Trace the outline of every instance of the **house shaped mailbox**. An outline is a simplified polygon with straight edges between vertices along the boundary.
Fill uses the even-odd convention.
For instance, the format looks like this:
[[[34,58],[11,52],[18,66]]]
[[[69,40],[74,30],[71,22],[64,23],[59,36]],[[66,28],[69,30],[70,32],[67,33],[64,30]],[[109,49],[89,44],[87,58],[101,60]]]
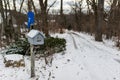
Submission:
[[[45,36],[44,36],[43,32],[41,32],[37,30],[31,30],[27,35],[28,40],[30,44],[35,45],[43,45],[44,44],[44,40]]]

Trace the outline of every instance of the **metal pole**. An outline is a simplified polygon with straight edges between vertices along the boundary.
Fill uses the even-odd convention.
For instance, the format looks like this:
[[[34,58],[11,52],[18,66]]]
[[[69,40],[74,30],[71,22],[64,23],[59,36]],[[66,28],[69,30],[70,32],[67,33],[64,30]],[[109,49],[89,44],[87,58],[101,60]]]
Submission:
[[[31,56],[31,78],[34,77],[35,77],[35,58],[33,50],[34,49],[34,45],[30,44],[30,48]]]

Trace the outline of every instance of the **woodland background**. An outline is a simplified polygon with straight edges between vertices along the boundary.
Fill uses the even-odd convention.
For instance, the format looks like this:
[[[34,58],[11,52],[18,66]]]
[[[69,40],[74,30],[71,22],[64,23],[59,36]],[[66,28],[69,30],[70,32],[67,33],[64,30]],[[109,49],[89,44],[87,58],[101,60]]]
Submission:
[[[85,32],[95,36],[95,40],[97,41],[101,41],[104,39],[102,38],[110,39],[114,37],[116,41],[116,46],[120,47],[120,0],[108,0],[106,1],[109,5],[109,8],[107,9],[104,8],[105,5],[105,0],[86,0],[87,5],[86,6],[86,12],[83,12],[84,7],[82,5],[84,0],[80,0],[75,2],[74,5],[69,4],[69,5],[71,8],[71,9],[70,13],[66,14],[64,12],[63,4],[64,0],[60,0],[60,10],[58,11],[53,10],[50,14],[49,12],[52,6],[53,7],[56,2],[56,0],[49,6],[48,5],[48,0],[38,0],[39,2],[39,8],[41,9],[37,9],[35,6],[35,0],[30,0],[24,1],[26,0],[21,0],[19,10],[15,7],[17,7],[16,2],[18,0],[14,0],[12,1],[13,7],[11,7],[10,2],[11,4],[11,0],[0,0],[0,11],[1,15],[0,32],[0,47],[6,47],[6,45],[9,45],[14,42],[20,38],[25,38],[25,33],[29,31],[25,22],[27,22],[27,12],[29,11],[33,11],[35,14],[35,20],[34,29],[37,29],[44,32],[46,36],[49,36],[49,33],[52,32],[58,32],[63,33],[64,31],[64,29],[73,30],[80,32]],[[27,7],[27,9],[26,10],[23,6],[23,3],[26,3]],[[26,13],[22,13],[23,9]]]

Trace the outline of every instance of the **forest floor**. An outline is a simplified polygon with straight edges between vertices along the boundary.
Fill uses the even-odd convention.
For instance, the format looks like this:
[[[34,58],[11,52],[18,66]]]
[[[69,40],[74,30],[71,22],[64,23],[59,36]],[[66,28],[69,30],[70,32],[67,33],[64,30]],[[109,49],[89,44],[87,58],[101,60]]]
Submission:
[[[46,65],[45,62],[44,58],[40,58],[40,59],[36,57],[35,62],[35,71],[36,77],[34,78],[30,78],[30,56],[24,56],[25,66],[26,67],[19,67],[21,68],[13,67],[5,67],[4,62],[3,56],[4,55],[0,54],[0,80],[120,80],[120,50],[116,47],[115,46],[115,42],[112,40],[103,40],[103,42],[97,42],[95,41],[93,36],[91,36],[88,34],[84,33],[80,33],[72,31],[67,31],[63,34],[55,33],[57,34],[52,34],[50,35],[54,37],[65,38],[67,42],[66,45],[66,51],[59,53],[57,53],[51,56],[47,57],[47,60],[50,61],[52,60],[52,62],[51,62]],[[16,57],[20,55],[17,55],[13,57]]]

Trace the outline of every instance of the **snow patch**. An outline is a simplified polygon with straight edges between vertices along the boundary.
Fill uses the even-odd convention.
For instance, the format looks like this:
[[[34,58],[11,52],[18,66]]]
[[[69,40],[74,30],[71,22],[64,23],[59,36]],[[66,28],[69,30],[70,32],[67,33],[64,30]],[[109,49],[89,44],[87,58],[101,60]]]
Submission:
[[[19,61],[23,59],[23,55],[15,54],[8,54],[10,55],[6,55],[4,56],[7,61],[9,60],[18,61]]]
[[[35,67],[36,79],[32,79],[35,80],[120,80],[120,51],[119,51],[115,48],[113,48],[114,42],[111,40],[104,40],[104,42],[96,42],[94,39],[94,37],[89,35],[90,34],[76,32],[72,31],[66,31],[66,33],[62,34],[56,33],[58,34],[52,34],[53,37],[65,38],[67,42],[66,45],[66,50],[64,56],[62,53],[56,54],[55,55],[49,57],[53,57],[53,59],[52,64],[47,65],[45,64],[45,60],[44,58],[36,59],[35,62]],[[26,56],[24,57],[25,63],[25,67],[21,68],[5,68],[3,65],[3,58],[1,54],[0,56],[0,80],[32,80],[30,77],[30,56]],[[15,54],[13,56],[9,55],[5,55],[9,58],[8,59],[16,60],[22,58],[19,55]],[[77,49],[75,49],[73,38],[74,38],[75,44],[76,42]],[[71,36],[70,34],[71,32]],[[31,35],[33,35],[32,33]]]

